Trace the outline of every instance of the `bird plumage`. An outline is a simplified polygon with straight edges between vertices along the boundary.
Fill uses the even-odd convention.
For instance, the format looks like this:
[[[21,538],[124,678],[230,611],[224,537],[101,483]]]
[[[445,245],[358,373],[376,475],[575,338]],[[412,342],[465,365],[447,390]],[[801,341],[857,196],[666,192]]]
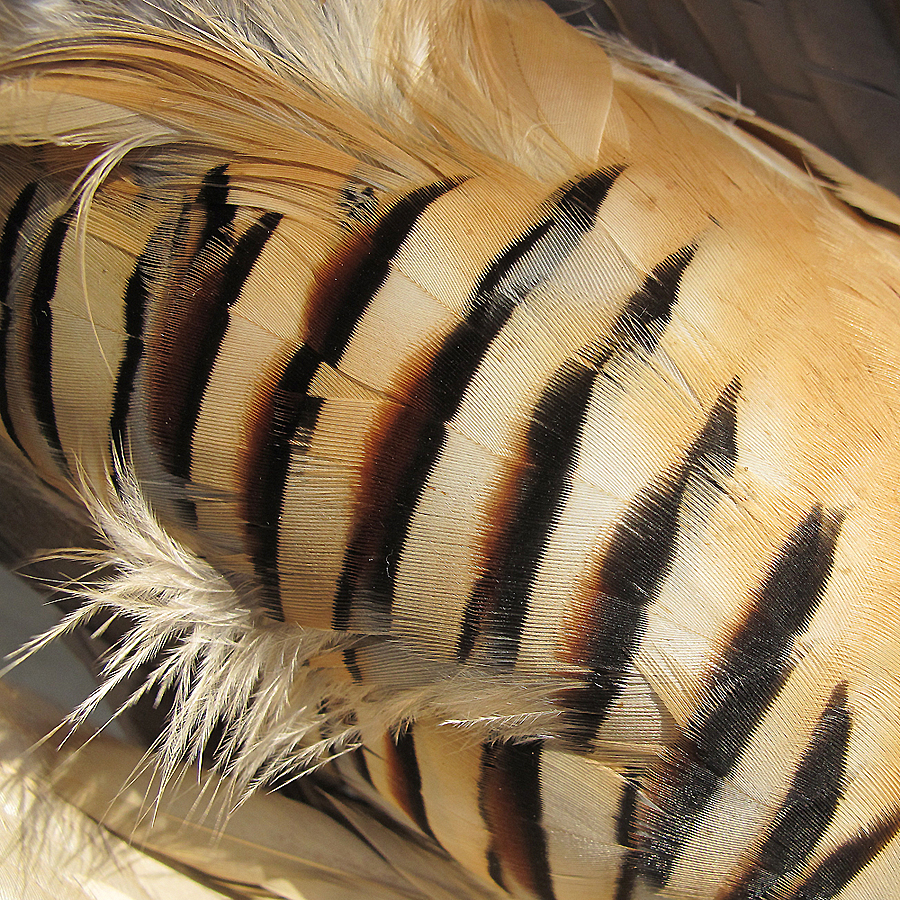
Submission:
[[[201,757],[227,799],[332,762],[300,782],[298,816],[314,801],[351,830],[382,829],[378,851],[415,868],[438,847],[461,866],[459,891],[529,897],[878,898],[892,896],[900,830],[897,760],[897,529],[900,201],[816,149],[672,67],[617,43],[575,33],[537,1],[209,3],[109,6],[97,2],[5,6],[0,79],[0,409],[6,470],[41,479],[53,503],[92,515],[106,549],[81,555],[109,573],[72,589],[83,600],[51,636],[113,616],[126,622],[103,663],[101,688],[75,719],[110,692],[164,698],[155,766],[163,786]]]

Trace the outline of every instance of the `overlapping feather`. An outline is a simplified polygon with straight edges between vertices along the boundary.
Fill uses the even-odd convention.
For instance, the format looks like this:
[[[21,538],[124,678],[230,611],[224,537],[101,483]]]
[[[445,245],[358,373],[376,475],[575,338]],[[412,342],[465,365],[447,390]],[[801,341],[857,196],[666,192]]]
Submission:
[[[0,18],[6,49],[0,63],[0,143],[72,148],[83,168],[73,190],[77,208],[83,249],[92,241],[121,242],[114,203],[101,211],[94,197],[117,165],[146,180],[162,173],[190,181],[213,159],[233,159],[233,196],[241,203],[283,213],[310,229],[337,222],[321,196],[325,185],[348,174],[391,195],[428,180],[485,174],[527,198],[535,183],[562,181],[596,165],[601,146],[628,149],[633,139],[618,91],[627,90],[631,113],[643,96],[678,110],[685,135],[693,122],[742,159],[748,154],[808,203],[900,225],[900,203],[803,142],[645,58],[574,36],[539,3],[460,2],[444,4],[407,0],[212,5],[198,1],[186,5],[142,4],[110,13],[103,4],[67,2],[45,8],[6,6]],[[149,665],[155,667],[134,696],[167,688],[174,693],[174,709],[159,746],[163,784],[199,755],[217,729],[225,726],[218,759],[238,797],[259,784],[293,775],[371,735],[422,719],[431,729],[465,726],[461,742],[552,736],[556,710],[547,700],[573,673],[496,674],[465,670],[413,687],[390,683],[415,661],[401,646],[383,685],[352,685],[333,670],[328,655],[346,647],[355,636],[276,624],[204,559],[161,528],[124,463],[114,475],[125,488],[116,499],[98,449],[85,451],[84,480],[69,493],[86,501],[110,550],[113,577],[80,589],[87,603],[54,631],[54,636],[109,611],[136,622],[107,660],[104,685],[75,718]],[[674,619],[625,691],[626,700],[658,704],[667,728],[684,727],[703,675],[692,663],[711,651],[703,626],[696,633]],[[557,779],[620,780],[621,759],[656,754],[666,738],[656,718],[636,716],[635,734],[603,736],[589,776],[565,753],[556,758]],[[651,269],[640,252],[623,245],[619,262],[627,278],[640,279]],[[677,365],[658,374],[688,408]],[[868,234],[874,253],[892,257],[894,239]],[[694,204],[683,216],[706,220],[699,181]],[[348,450],[337,447],[331,461],[342,472],[351,468]],[[584,834],[586,812],[581,810],[565,827]],[[352,388],[368,400],[379,392],[361,379]],[[747,502],[747,509],[770,512],[765,498]],[[56,157],[50,150],[42,163],[52,176]],[[666,244],[654,231],[646,245]],[[754,198],[755,182],[740,187]]]

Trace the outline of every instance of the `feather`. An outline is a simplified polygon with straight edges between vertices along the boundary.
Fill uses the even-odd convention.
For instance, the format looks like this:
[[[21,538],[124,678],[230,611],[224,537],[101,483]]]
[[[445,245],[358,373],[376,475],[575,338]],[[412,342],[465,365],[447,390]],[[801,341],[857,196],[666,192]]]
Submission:
[[[66,721],[79,726],[102,701],[116,699],[144,732],[151,758],[97,736],[24,780],[50,785],[50,808],[77,810],[219,891],[423,896],[808,898],[831,900],[846,887],[880,900],[900,848],[896,608],[900,334],[895,313],[900,257],[900,200],[796,137],[671,67],[620,43],[573,32],[536,0],[179,2],[117,6],[94,0],[63,0],[53,6],[6,4],[0,75],[0,439],[6,471],[40,479],[55,504],[93,522],[103,549],[50,552],[87,570],[66,588],[70,612],[17,658],[79,630],[104,646],[99,687]],[[182,778],[193,764],[205,767],[198,787]],[[201,848],[205,828],[219,831],[218,845]],[[275,784],[295,799],[258,796]]]

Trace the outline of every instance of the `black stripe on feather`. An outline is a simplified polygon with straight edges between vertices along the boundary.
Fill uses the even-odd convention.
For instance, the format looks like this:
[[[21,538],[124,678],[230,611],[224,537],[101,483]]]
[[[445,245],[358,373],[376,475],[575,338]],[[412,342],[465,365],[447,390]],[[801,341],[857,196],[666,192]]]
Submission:
[[[488,860],[491,877],[502,888],[509,889],[510,882],[514,881],[539,900],[556,900],[550,871],[546,836],[542,824],[543,811],[541,797],[540,766],[543,744],[540,740],[520,743],[489,743],[483,747],[479,793],[479,807],[490,836]]]
[[[855,835],[838,846],[822,859],[793,891],[780,895],[787,900],[833,900],[863,872],[900,833],[900,810],[858,831]]]
[[[282,513],[293,438],[298,431],[312,434],[324,401],[306,395],[320,364],[337,365],[359,321],[388,276],[393,259],[429,206],[441,196],[459,185],[460,179],[446,179],[416,189],[394,204],[352,251],[348,250],[333,261],[333,268],[321,274],[309,321],[309,338],[294,354],[263,401],[246,489],[247,519],[255,571],[263,587],[261,603],[276,619],[283,620],[278,563],[278,529]]]
[[[698,816],[711,801],[724,778],[732,772],[758,724],[783,687],[791,669],[790,655],[795,643],[808,626],[822,598],[830,578],[843,515],[815,506],[793,531],[777,555],[742,625],[737,629],[696,712],[686,726],[684,735],[673,748],[668,761],[647,786],[653,793],[649,827],[635,859],[640,873],[656,886],[666,884],[679,851],[690,836]]]
[[[517,306],[534,288],[548,279],[592,227],[596,213],[620,173],[619,168],[597,172],[563,187],[550,199],[548,215],[498,254],[474,288],[465,320],[446,337],[418,382],[409,387],[410,402],[400,405],[383,428],[378,450],[364,474],[361,509],[349,542],[335,600],[333,628],[344,629],[350,626],[354,604],[364,598],[366,617],[386,627],[393,600],[396,569],[417,506],[429,476],[445,445],[445,423],[455,414],[483,358]]]
[[[29,357],[34,413],[41,432],[63,474],[68,475],[69,470],[57,428],[52,386],[52,362],[53,328],[52,301],[56,291],[63,246],[71,221],[71,209],[54,219],[51,225],[41,252],[30,304],[31,334]]]
[[[205,395],[230,319],[229,310],[240,297],[242,290],[267,242],[276,229],[282,217],[280,213],[266,212],[237,239],[221,266],[205,274],[201,281],[201,288],[192,299],[192,307],[198,311],[191,334],[196,340],[184,348],[191,362],[177,430],[173,439],[172,473],[180,478],[189,479],[193,448],[193,439]],[[219,229],[208,240],[208,244],[218,239],[224,244],[231,243]],[[198,254],[198,260],[203,254],[202,249]]]
[[[806,866],[814,850],[831,823],[843,792],[851,728],[851,713],[847,703],[847,683],[842,682],[836,686],[821,715],[792,780],[791,785],[753,862],[721,900],[764,900],[768,897],[783,895],[787,886]]]
[[[28,455],[17,436],[10,412],[8,393],[6,386],[8,349],[7,344],[11,318],[11,300],[9,296],[12,274],[12,267],[22,227],[27,219],[31,204],[37,189],[37,182],[31,182],[24,187],[17,197],[6,220],[0,241],[0,419],[7,433],[19,450],[27,457]]]
[[[565,710],[563,736],[576,747],[587,750],[621,690],[645,628],[647,608],[654,602],[669,572],[677,549],[681,508],[686,490],[698,478],[709,478],[712,471],[720,477],[733,471],[736,457],[737,399],[740,383],[735,379],[724,389],[681,464],[669,476],[637,497],[610,539],[609,548],[596,573],[589,592],[590,599],[579,627],[572,629],[574,636],[569,652],[569,661],[594,672],[590,681],[563,693],[557,700]]]
[[[457,647],[458,660],[466,662],[484,628],[489,633],[488,659],[500,667],[514,667],[521,640],[530,589],[541,563],[549,538],[571,489],[571,483],[595,381],[610,361],[635,352],[652,353],[668,322],[677,297],[679,283],[695,252],[690,245],[673,254],[654,270],[626,304],[613,325],[610,337],[603,350],[586,353],[589,363],[572,359],[563,364],[544,390],[534,410],[526,434],[524,451],[515,462],[506,495],[500,503],[504,512],[493,517],[499,524],[481,574],[467,604]]]

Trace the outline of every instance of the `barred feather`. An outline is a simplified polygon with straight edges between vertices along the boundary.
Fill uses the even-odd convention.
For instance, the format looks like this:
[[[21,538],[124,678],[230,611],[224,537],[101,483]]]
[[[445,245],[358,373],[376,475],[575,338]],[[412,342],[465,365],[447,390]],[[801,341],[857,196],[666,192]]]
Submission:
[[[91,0],[5,6],[0,14],[0,430],[4,464],[41,479],[50,497],[92,516],[107,549],[81,555],[110,572],[75,589],[82,602],[45,640],[111,616],[125,621],[105,660],[101,688],[74,718],[126,687],[131,707],[158,695],[168,716],[154,737],[159,791],[201,757],[227,801],[297,777],[296,822],[327,809],[352,851],[358,834],[407,875],[434,857],[436,882],[410,874],[410,896],[471,896],[840,900],[893,897],[900,849],[896,493],[900,440],[900,201],[806,143],[675,70],[614,42],[573,32],[537,0],[327,0],[109,5]],[[194,838],[164,848],[173,861],[198,869]],[[234,888],[233,870],[211,854],[206,877]],[[240,890],[279,893],[255,854],[260,870]],[[110,826],[119,835],[141,824],[128,804]],[[74,805],[96,817],[97,802],[83,794]],[[301,892],[310,864],[294,869]]]

